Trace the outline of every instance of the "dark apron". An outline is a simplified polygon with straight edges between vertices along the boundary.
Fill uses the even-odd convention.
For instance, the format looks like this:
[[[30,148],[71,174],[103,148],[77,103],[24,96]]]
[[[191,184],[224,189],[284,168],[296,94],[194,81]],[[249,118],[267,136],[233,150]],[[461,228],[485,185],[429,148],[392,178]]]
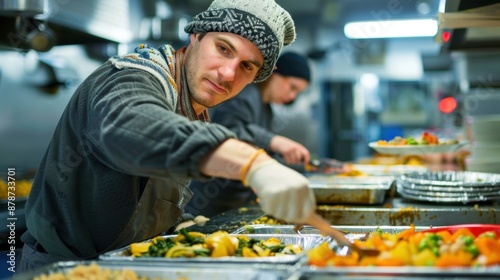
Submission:
[[[182,180],[150,178],[147,183],[134,213],[125,228],[107,248],[86,259],[92,259],[98,257],[99,254],[126,246],[131,243],[145,240],[161,234],[176,225],[185,205],[191,198],[193,194],[187,187],[188,180]],[[44,248],[38,243],[33,247],[27,244],[24,245],[18,272],[30,271],[55,262],[82,259],[76,256],[74,257],[63,257],[50,251],[55,247],[49,248]],[[53,237],[59,240],[51,240],[56,244],[64,244],[55,233]],[[69,252],[68,247],[58,248],[58,252]],[[47,229],[47,231],[55,232],[55,228]]]

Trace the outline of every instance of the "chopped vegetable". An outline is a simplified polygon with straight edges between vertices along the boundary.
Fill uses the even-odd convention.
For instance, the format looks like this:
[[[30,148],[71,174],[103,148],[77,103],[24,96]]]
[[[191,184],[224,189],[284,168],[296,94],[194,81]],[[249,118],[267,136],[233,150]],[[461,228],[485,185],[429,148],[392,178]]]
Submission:
[[[418,232],[412,227],[399,233],[391,234],[382,231],[378,228],[369,234],[366,240],[354,240],[355,244],[363,248],[376,249],[380,251],[379,256],[359,256],[353,252],[347,256],[337,255],[334,248],[330,248],[326,242],[308,251],[307,255],[309,264],[315,266],[422,266],[445,267],[466,267],[500,265],[500,239],[498,234],[494,232],[483,232],[476,237],[468,228],[461,228],[455,231],[443,230],[435,232]]]
[[[172,238],[167,238],[159,236],[152,239],[148,242],[132,243],[130,246],[131,255],[135,257],[157,257],[176,258],[211,257],[215,258],[231,256],[244,257],[270,257],[284,255],[294,255],[302,253],[302,249],[300,245],[296,244],[283,244],[280,239],[274,237],[263,240],[255,238],[250,238],[246,235],[231,235],[224,231],[218,231],[208,235],[197,232],[188,232],[185,228],[180,230],[178,235]]]

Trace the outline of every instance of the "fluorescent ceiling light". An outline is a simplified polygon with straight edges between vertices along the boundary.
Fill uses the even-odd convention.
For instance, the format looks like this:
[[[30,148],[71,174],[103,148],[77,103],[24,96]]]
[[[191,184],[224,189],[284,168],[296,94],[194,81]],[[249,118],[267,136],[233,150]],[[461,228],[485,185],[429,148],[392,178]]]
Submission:
[[[431,19],[418,19],[416,20],[385,20],[375,21],[353,22],[347,23],[344,27],[344,33],[348,38],[353,39],[386,38],[409,37],[431,37],[436,35],[438,30],[438,25],[437,20]]]

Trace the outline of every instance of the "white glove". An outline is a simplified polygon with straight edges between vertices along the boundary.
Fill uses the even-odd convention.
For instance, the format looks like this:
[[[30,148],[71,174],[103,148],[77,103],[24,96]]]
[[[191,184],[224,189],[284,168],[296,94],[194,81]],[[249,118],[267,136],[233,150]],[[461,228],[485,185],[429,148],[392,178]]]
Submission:
[[[315,211],[316,201],[313,193],[309,186],[308,179],[298,172],[279,163],[275,160],[269,160],[264,162],[252,165],[246,176],[246,180],[253,189],[259,198],[259,202],[263,211],[276,218],[295,223],[305,223],[308,216]]]

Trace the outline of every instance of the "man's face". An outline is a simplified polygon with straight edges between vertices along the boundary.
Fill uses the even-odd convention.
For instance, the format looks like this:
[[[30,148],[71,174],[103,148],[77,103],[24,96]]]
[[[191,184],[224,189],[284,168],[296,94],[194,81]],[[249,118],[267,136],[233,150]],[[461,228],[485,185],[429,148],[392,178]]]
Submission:
[[[292,76],[284,76],[275,72],[269,79],[270,79],[268,83],[270,95],[270,103],[279,104],[286,104],[294,101],[300,93],[304,91],[308,87],[309,83],[306,79]]]
[[[253,81],[264,62],[260,50],[250,41],[243,37],[232,33],[218,32],[210,32],[205,34],[203,38],[199,41],[200,34],[191,34],[190,37],[191,42],[186,51],[185,65],[186,69],[188,87],[191,94],[191,102],[196,112],[199,113],[206,108],[212,107],[235,96],[247,85]]]

